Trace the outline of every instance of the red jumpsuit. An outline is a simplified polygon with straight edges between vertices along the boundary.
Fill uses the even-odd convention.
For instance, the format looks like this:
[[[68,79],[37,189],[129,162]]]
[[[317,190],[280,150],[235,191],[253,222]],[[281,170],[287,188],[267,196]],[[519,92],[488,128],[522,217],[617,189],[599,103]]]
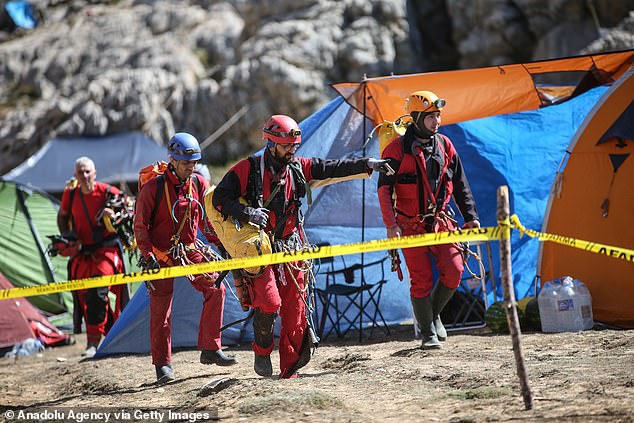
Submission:
[[[168,170],[161,179],[153,178],[146,182],[137,197],[134,227],[137,244],[143,256],[147,257],[150,252],[154,253],[163,268],[179,264],[168,251],[172,246],[172,236],[176,234],[183,220],[186,219],[180,234],[180,242],[186,246],[195,243],[198,228],[204,222],[203,193],[210,186],[206,180],[194,173],[183,185],[173,172]],[[149,291],[150,301],[150,338],[153,364],[159,366],[171,363],[171,310],[174,278],[152,281]],[[198,349],[217,350],[221,349],[221,335],[219,331],[222,322],[225,294],[225,287],[221,284],[219,288],[214,287],[213,281],[196,278],[190,283],[199,291],[203,293],[204,300],[200,320],[198,343]],[[200,264],[204,259],[199,252],[192,250],[187,252],[187,261]],[[164,180],[163,193],[156,208],[157,181]],[[200,193],[192,178],[199,178]],[[194,201],[188,201],[187,197],[190,192]],[[190,213],[186,214],[188,203],[190,203]],[[155,209],[155,214],[152,222],[152,214]],[[172,219],[172,210],[176,219]]]
[[[97,217],[103,209],[106,201],[107,191],[115,195],[121,192],[116,188],[100,182],[95,182],[94,190],[88,194],[82,194],[80,186],[68,188],[63,192],[61,206],[63,212],[71,216],[73,230],[81,244],[81,251],[71,259],[69,266],[71,279],[76,279],[124,273],[124,264],[119,241],[116,235],[107,231],[101,222],[97,222]],[[101,336],[106,334],[120,313],[122,308],[120,290],[126,286],[103,287],[76,291],[79,302],[86,323],[87,343],[99,343]],[[111,310],[108,294],[109,290],[117,294],[115,309]],[[72,197],[71,205],[71,190],[75,190]]]
[[[252,346],[255,353],[261,356],[270,355],[274,347],[273,336],[273,323],[278,309],[281,320],[281,330],[279,344],[281,378],[289,378],[295,374],[302,350],[307,325],[303,292],[305,288],[305,273],[298,269],[296,262],[285,265],[268,266],[260,276],[252,279],[249,285],[250,305],[257,311],[254,320],[254,334],[255,340]],[[299,199],[307,194],[305,187],[294,181],[289,165],[284,165],[276,161],[266,149],[264,155],[264,169],[262,185],[262,201],[266,202],[277,185],[281,182],[282,187],[268,205],[270,219],[266,231],[276,233],[275,240],[286,242],[301,235],[298,230]],[[224,177],[215,190],[213,198],[213,206],[226,216],[232,216],[244,223],[249,221],[249,213],[254,207],[244,206],[239,201],[240,196],[246,198],[250,205],[254,205],[251,165],[247,158],[234,165]],[[331,160],[296,157],[295,161],[300,165],[306,181],[334,178],[371,172],[367,167],[367,159]],[[259,315],[269,316],[267,320],[262,326],[258,320]],[[259,167],[261,155],[256,158]]]
[[[434,141],[425,146],[418,143],[410,127],[405,135],[394,140],[386,147],[382,154],[382,159],[386,159],[397,174],[391,176],[379,175],[378,194],[383,220],[387,228],[402,227],[402,236],[447,231],[457,229],[452,221],[442,216],[446,212],[447,204],[453,195],[463,217],[466,222],[478,219],[475,203],[458,154],[450,140],[445,136],[437,134]],[[432,268],[430,253],[435,257],[437,266],[440,272],[440,281],[449,288],[454,289],[458,287],[464,267],[461,253],[454,244],[444,244],[435,246],[402,249],[411,280],[410,292],[411,298],[423,298],[429,295],[433,285]],[[393,203],[393,193],[396,198]]]

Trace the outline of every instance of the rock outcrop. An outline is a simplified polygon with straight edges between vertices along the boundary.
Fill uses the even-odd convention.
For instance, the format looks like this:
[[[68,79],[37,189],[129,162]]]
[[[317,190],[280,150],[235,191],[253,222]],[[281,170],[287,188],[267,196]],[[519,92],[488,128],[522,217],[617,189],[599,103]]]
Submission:
[[[188,131],[203,141],[234,116],[239,120],[211,142],[206,143],[205,158],[211,162],[226,162],[261,147],[261,125],[271,113],[286,113],[301,121],[336,95],[328,84],[381,75],[474,67],[634,47],[633,0],[615,2],[608,0],[581,1],[513,0],[321,0],[131,1],[92,2],[86,1],[41,0],[33,2],[43,20],[38,28],[27,32],[4,33],[0,43],[0,175],[15,167],[52,137],[69,134],[99,134],[140,129],[162,144],[176,131]]]

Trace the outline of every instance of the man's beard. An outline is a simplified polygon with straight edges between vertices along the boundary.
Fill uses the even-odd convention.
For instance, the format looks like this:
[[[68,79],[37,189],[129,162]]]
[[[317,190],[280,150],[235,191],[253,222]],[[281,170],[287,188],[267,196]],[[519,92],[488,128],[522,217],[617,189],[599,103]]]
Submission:
[[[290,153],[284,152],[281,156],[277,156],[277,152],[276,151],[274,155],[273,153],[273,158],[279,163],[283,165],[287,165],[288,164],[292,161],[293,155],[289,154]]]

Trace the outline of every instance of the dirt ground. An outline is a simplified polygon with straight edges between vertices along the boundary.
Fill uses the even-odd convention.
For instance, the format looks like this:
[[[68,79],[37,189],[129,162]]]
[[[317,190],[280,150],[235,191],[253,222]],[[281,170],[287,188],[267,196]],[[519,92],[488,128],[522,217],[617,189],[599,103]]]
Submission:
[[[177,381],[160,387],[154,384],[155,376],[149,355],[121,356],[97,360],[82,360],[80,354],[86,341],[80,338],[76,345],[45,350],[41,355],[17,359],[0,358],[0,421],[21,421],[6,418],[7,413],[40,409],[87,410],[134,410],[143,421],[159,421],[157,412],[166,412],[164,420],[197,421],[207,413],[224,421],[301,422],[407,422],[411,421],[456,422],[522,421],[535,422],[634,422],[634,337],[632,331],[599,330],[557,334],[529,333],[521,336],[534,402],[533,410],[526,411],[521,395],[510,336],[493,334],[487,329],[451,333],[442,350],[424,351],[413,337],[412,325],[394,327],[390,336],[382,336],[360,343],[354,333],[343,340],[332,340],[320,346],[309,365],[303,369],[296,380],[262,379],[253,372],[253,355],[248,347],[226,349],[240,360],[238,365],[227,368],[199,364],[199,352],[192,350],[174,352],[173,360]],[[219,381],[215,389],[200,389],[211,381]],[[122,421],[134,421],[135,414],[124,415]],[[275,369],[279,358],[276,351],[272,357]]]

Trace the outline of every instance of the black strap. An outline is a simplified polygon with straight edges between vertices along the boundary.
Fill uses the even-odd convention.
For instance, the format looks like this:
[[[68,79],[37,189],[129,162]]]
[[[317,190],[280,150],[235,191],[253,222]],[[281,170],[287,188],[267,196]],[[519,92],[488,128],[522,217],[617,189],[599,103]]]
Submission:
[[[83,196],[80,191],[80,198],[82,205],[84,211],[91,229],[93,243],[100,243],[103,239],[103,230],[97,226],[96,228],[94,225],[91,216],[90,216]],[[111,192],[112,186],[108,185],[106,192],[106,196]],[[72,215],[72,201],[71,203],[71,217]],[[80,189],[79,185],[74,189]]]
[[[257,208],[263,207],[263,192],[262,177],[257,157],[254,155],[249,157],[250,167],[248,186],[249,187],[247,195],[249,198],[247,199],[251,206]]]

